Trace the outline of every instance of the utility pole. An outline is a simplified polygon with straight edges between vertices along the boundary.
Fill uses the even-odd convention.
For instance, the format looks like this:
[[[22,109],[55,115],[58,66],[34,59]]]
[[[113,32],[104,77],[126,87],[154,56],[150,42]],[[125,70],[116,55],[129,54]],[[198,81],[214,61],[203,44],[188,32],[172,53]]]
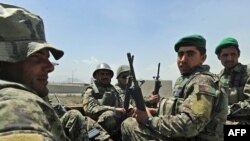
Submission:
[[[71,76],[72,74],[71,82],[74,83],[74,74],[76,70],[77,69],[73,70],[72,69],[72,73]]]
[[[73,76],[74,78],[73,73],[74,73],[72,69],[72,84],[73,82]]]

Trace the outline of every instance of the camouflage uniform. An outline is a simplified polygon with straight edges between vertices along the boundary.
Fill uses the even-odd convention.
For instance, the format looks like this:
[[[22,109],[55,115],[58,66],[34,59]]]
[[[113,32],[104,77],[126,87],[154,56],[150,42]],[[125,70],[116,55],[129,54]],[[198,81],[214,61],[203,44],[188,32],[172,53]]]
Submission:
[[[51,106],[45,102],[42,98],[38,97],[35,92],[20,84],[6,81],[0,80],[0,120],[0,140],[4,140],[13,135],[17,136],[13,139],[20,137],[17,135],[23,134],[30,137],[30,140],[39,141],[37,140],[54,141],[66,141],[67,139],[60,121],[57,115]],[[7,118],[9,120],[3,120]]]
[[[224,69],[220,72],[219,76],[220,80],[220,87],[225,90],[225,91],[228,95],[228,99],[229,105],[228,104],[229,117],[229,121],[238,122],[240,123],[238,124],[246,124],[250,125],[250,108],[249,104],[250,100],[250,77],[249,79],[250,73],[250,66],[248,65],[243,65],[239,62],[236,66],[229,70],[228,69]]]
[[[118,67],[116,74],[117,83],[115,85],[116,90],[119,92],[120,96],[124,102],[125,96],[126,92],[125,94],[126,85],[125,85],[120,82],[119,83],[119,78],[123,75],[121,74],[128,75],[129,75],[130,69],[128,65],[122,65]]]
[[[47,43],[45,37],[43,22],[40,17],[20,7],[0,3],[0,79],[0,140],[3,141],[15,140],[26,141],[64,141],[71,140],[66,136],[65,132],[71,136],[73,141],[89,140],[86,131],[92,126],[99,128],[94,121],[81,115],[76,111],[67,112],[62,119],[63,126],[57,114],[48,102],[44,100],[47,98],[47,93],[41,94],[30,88],[30,85],[25,85],[15,82],[18,79],[8,78],[11,76],[3,76],[6,75],[12,75],[3,66],[7,64],[13,66],[22,61],[26,61],[33,54],[45,49],[49,50],[56,60],[60,59],[63,56],[64,52]],[[52,66],[51,62],[46,57],[46,66]],[[45,76],[49,72],[43,72]],[[25,78],[21,78],[21,82],[25,80]],[[24,73],[20,72],[20,77]],[[101,135],[107,136],[103,134],[101,129]],[[85,126],[78,126],[83,125]]]
[[[123,102],[124,104],[125,98],[125,93],[126,95],[125,89],[124,89],[117,83],[116,85],[115,83],[115,88],[119,94],[122,102],[122,105],[124,105]],[[129,105],[130,103],[129,108],[129,109],[133,108],[134,105],[135,107],[135,103],[133,98],[131,97],[133,96],[130,96],[130,100]]]
[[[80,141],[85,140],[85,141],[89,140],[88,133],[90,130],[95,128],[100,132],[90,140],[103,141],[108,140],[112,140],[110,138],[110,136],[97,122],[86,116],[82,116],[82,114],[77,110],[71,110],[67,112],[61,117],[61,121],[64,128],[66,135],[73,141]]]
[[[115,87],[119,93],[123,101],[125,101],[126,89],[125,91],[126,87],[127,84],[126,83],[124,87],[124,84],[121,83],[124,83],[120,81],[122,80],[118,80],[123,78],[119,78],[124,75],[125,75],[125,76],[130,74],[130,67],[127,65],[122,65],[118,67],[116,74],[117,84],[116,82]],[[135,102],[132,96],[130,96],[129,109],[132,108],[133,108],[134,105],[135,107]],[[147,97],[144,97],[145,104],[149,107],[151,107],[151,104]]]
[[[109,140],[110,137],[104,129],[98,124],[93,120],[87,117],[82,116],[80,112],[76,110],[71,110],[65,113],[60,122],[59,118],[53,109],[49,104],[39,97],[31,90],[20,84],[1,80],[0,87],[0,106],[3,108],[0,108],[0,119],[8,118],[8,120],[0,120],[0,131],[2,131],[0,134],[0,141],[2,136],[26,133],[32,135],[33,140],[42,138],[49,141],[52,140],[63,141],[68,140],[65,134],[73,141],[85,141],[89,140],[87,132],[93,128],[97,128],[101,133],[95,137],[95,140]],[[45,137],[40,137],[41,134]],[[26,104],[29,103],[29,105]]]
[[[122,117],[122,114],[115,112],[115,108],[118,107],[123,107],[123,105],[122,100],[114,86],[110,84],[109,86],[104,87],[99,84],[95,81],[92,86],[88,87],[84,93],[83,98],[83,107],[85,114],[89,116],[93,119],[97,121],[102,127],[108,131],[108,133],[113,134],[120,130],[120,125]],[[106,94],[110,96],[112,96],[106,99],[104,98]],[[106,100],[105,104],[102,104],[104,100],[105,102]]]
[[[126,95],[125,91],[126,90],[122,88],[119,84],[120,83],[116,83],[114,86],[117,91],[119,94],[123,102],[125,98],[125,93]]]
[[[227,100],[225,96],[221,94],[217,87],[216,82],[217,77],[209,73],[207,68],[203,66],[198,66],[190,75],[186,76],[182,76],[177,79],[174,89],[174,93],[175,97],[173,98],[163,100],[160,102],[159,113],[158,117],[152,117],[152,121],[150,125],[139,125],[135,118],[129,118],[122,123],[122,132],[124,140],[175,140],[190,140],[195,139],[199,140],[214,141],[223,140],[223,125],[226,121],[227,109]]]

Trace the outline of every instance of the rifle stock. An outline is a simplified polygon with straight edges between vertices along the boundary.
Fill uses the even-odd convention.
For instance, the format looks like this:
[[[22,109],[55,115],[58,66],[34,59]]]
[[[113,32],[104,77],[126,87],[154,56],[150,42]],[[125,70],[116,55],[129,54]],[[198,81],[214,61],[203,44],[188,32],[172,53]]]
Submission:
[[[146,111],[145,104],[142,93],[141,89],[136,78],[133,65],[133,61],[134,57],[130,55],[132,54],[128,53],[127,52],[127,57],[129,62],[130,70],[130,76],[132,80],[134,85],[132,86],[134,87],[130,88],[132,95],[133,98],[135,102],[137,108],[143,111]]]

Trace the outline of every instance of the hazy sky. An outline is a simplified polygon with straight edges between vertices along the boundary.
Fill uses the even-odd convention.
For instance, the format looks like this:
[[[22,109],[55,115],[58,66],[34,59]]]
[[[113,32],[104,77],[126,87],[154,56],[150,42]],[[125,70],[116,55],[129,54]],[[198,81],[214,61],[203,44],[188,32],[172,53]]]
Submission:
[[[107,62],[115,72],[119,65],[128,63],[126,53],[130,52],[135,55],[134,66],[137,78],[146,79],[151,79],[156,74],[158,61],[161,63],[160,78],[166,80],[171,80],[175,81],[179,75],[179,71],[176,64],[176,54],[173,47],[177,40],[184,36],[194,34],[200,34],[206,38],[207,42],[207,59],[205,63],[210,65],[212,72],[217,73],[223,68],[214,52],[216,45],[224,38],[230,36],[235,37],[239,42],[241,53],[240,61],[243,63],[249,63],[250,27],[250,0],[209,0],[205,1],[197,0],[0,0],[4,3],[12,4],[24,7],[42,17],[44,21],[46,33],[46,37],[48,42],[65,51],[65,56],[57,62],[59,63],[54,72],[50,74],[50,81],[57,82],[65,82],[71,80],[72,76],[82,82],[90,82],[92,74],[98,63]],[[113,82],[116,80],[114,76]]]

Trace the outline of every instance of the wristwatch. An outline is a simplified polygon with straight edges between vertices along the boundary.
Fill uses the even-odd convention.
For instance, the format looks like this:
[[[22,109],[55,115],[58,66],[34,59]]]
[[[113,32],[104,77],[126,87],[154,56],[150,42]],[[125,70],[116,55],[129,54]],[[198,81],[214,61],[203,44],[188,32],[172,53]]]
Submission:
[[[146,126],[149,127],[151,127],[152,123],[152,117],[149,117],[146,122]]]

